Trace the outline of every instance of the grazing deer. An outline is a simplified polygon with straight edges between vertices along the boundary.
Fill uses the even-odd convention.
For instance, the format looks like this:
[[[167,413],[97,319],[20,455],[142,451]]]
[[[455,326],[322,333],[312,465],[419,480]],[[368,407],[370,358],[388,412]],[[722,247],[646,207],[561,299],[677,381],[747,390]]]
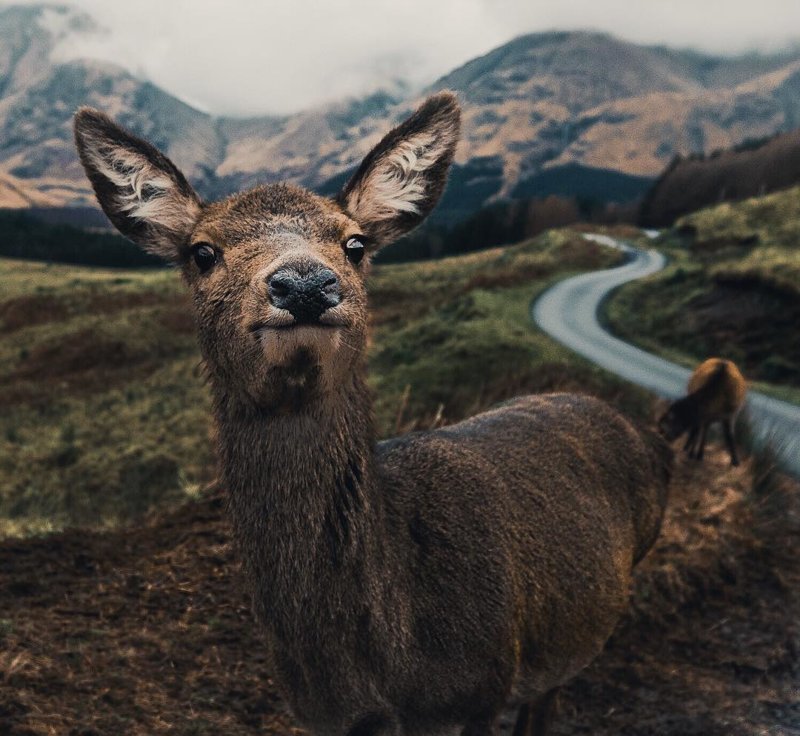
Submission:
[[[287,184],[264,185],[214,203],[203,203],[170,160],[96,110],[79,110],[74,127],[80,157],[105,213],[124,235],[179,266],[193,297],[201,349],[210,374],[221,462],[232,522],[259,621],[265,630],[271,671],[299,721],[319,734],[423,733],[460,726],[469,735],[489,734],[506,705],[519,706],[517,736],[544,722],[552,691],[597,657],[626,605],[633,567],[657,537],[665,502],[671,452],[660,437],[638,429],[599,399],[563,394],[523,397],[453,426],[376,443],[365,373],[367,302],[364,280],[372,253],[423,221],[441,196],[458,137],[460,114],[454,95],[435,95],[375,146],[335,200]]]
[[[718,358],[710,358],[698,365],[688,381],[688,395],[672,403],[659,421],[659,426],[666,439],[671,442],[688,430],[688,435],[684,448],[692,458],[702,460],[709,426],[715,422],[721,422],[732,466],[739,466],[739,460],[734,437],[734,424],[745,398],[747,389],[746,382],[736,365],[731,361]]]

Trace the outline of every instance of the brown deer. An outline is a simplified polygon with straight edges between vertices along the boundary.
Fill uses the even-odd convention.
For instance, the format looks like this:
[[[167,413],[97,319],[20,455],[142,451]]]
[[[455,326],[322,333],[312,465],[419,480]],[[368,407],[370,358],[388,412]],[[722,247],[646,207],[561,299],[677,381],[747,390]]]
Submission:
[[[709,426],[715,422],[721,422],[732,466],[739,466],[739,460],[734,437],[734,426],[736,418],[744,402],[747,390],[746,381],[733,361],[710,357],[696,368],[688,381],[688,395],[672,403],[659,421],[659,429],[670,443],[688,431],[687,439],[684,448],[691,458],[703,460]]]
[[[365,373],[367,306],[365,279],[373,252],[419,224],[435,205],[443,189],[458,137],[460,114],[453,94],[434,95],[374,147],[335,200],[284,183],[261,186],[213,203],[203,203],[170,160],[93,109],[80,109],[74,124],[80,157],[104,211],[124,235],[177,265],[193,296],[201,350],[210,372],[223,476],[235,535],[259,621],[265,631],[272,674],[299,721],[320,734],[422,733],[460,727],[467,734],[489,734],[505,706],[519,706],[516,736],[543,724],[553,691],[598,656],[626,605],[633,567],[657,537],[665,503],[671,451],[659,436],[638,429],[599,399],[561,394],[522,397],[453,426],[376,443]]]

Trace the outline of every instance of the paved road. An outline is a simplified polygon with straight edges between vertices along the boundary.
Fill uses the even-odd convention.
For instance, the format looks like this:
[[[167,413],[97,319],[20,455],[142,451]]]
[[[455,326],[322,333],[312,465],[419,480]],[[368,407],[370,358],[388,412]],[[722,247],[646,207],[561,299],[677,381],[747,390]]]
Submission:
[[[629,381],[664,397],[675,398],[684,394],[690,371],[685,368],[635,347],[611,335],[602,328],[597,319],[598,307],[608,294],[624,283],[647,276],[662,269],[667,261],[657,250],[638,250],[620,241],[601,235],[588,235],[588,239],[629,253],[629,260],[620,267],[580,275],[558,283],[542,295],[533,306],[533,318],[538,326],[558,341],[602,367]],[[786,466],[800,478],[800,407],[751,391],[748,396],[747,412],[754,426],[757,442],[762,443],[772,439]]]

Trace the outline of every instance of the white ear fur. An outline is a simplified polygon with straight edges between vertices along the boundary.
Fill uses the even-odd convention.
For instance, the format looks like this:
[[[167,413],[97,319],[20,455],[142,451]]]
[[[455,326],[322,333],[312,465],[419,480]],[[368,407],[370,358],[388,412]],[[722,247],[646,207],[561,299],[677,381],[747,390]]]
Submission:
[[[403,212],[421,214],[420,203],[425,199],[426,191],[425,173],[446,151],[446,141],[435,138],[431,133],[421,133],[401,142],[381,159],[365,177],[362,186],[355,190],[347,201],[348,208],[357,215],[368,220],[389,219]]]
[[[339,196],[339,200],[343,207],[364,229],[364,234],[380,245],[398,237],[419,224],[431,211],[442,193],[458,139],[460,124],[460,113],[456,97],[451,93],[441,93],[430,98],[407,120],[388,134],[370,153]]]
[[[118,190],[115,199],[119,211],[135,219],[176,232],[192,227],[200,212],[200,206],[195,198],[188,197],[179,192],[177,184],[168,174],[152,165],[146,157],[119,145],[105,141],[96,140],[90,135],[85,139],[86,157],[98,174],[104,177]]]
[[[174,164],[151,145],[127,132],[105,115],[90,108],[82,108],[75,117],[75,137],[81,161],[95,191],[99,203],[112,222],[122,233],[148,250],[168,260],[178,260],[182,248],[201,212],[202,205],[194,191]]]

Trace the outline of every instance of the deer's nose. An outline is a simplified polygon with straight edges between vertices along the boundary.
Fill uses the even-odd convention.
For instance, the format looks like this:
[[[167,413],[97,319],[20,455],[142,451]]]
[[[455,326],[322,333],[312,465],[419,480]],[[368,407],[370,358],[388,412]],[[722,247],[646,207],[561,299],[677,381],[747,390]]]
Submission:
[[[326,310],[339,304],[341,300],[339,280],[333,271],[323,267],[315,268],[303,274],[292,268],[284,267],[273,273],[267,280],[270,299],[275,307],[289,311],[298,323],[315,323]]]

